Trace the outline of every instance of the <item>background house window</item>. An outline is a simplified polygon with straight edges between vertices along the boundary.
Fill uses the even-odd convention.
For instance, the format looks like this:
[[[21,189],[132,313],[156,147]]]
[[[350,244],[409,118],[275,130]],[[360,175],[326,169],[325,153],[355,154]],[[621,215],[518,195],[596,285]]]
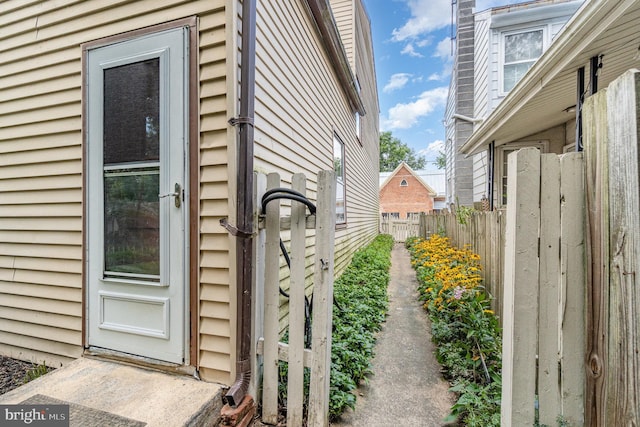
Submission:
[[[361,118],[360,113],[356,111],[355,114],[355,129],[356,135],[359,141],[361,141]],[[360,93],[361,95],[361,86],[359,82],[359,80],[356,75],[355,83],[356,89],[359,95]]]
[[[337,135],[334,134],[333,146],[334,160],[334,170],[336,174],[336,224],[342,224],[346,223],[346,215],[345,202],[346,198],[345,183],[344,150],[344,144]]]
[[[499,193],[497,199],[498,205],[505,208],[507,204],[507,188],[508,166],[508,155],[523,148],[538,148],[542,154],[548,151],[548,141],[540,141],[538,142],[525,142],[509,144],[496,148],[496,183],[495,188]]]
[[[544,41],[544,29],[540,29],[504,34],[503,75],[503,81],[502,90],[504,93],[509,92],[532,66],[535,62],[543,53]]]
[[[401,187],[406,187],[408,186],[408,182],[404,179],[403,179],[400,184]]]

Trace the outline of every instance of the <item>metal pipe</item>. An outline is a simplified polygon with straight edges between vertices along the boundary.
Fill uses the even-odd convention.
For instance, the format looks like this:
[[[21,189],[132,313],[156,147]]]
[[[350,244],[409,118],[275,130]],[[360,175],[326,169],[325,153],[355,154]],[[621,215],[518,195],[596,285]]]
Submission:
[[[251,377],[251,328],[253,237],[253,156],[254,130],[253,126],[255,87],[255,46],[256,24],[256,0],[243,0],[242,9],[242,43],[241,62],[240,115],[234,122],[239,127],[238,140],[237,200],[237,227],[240,232],[237,237],[236,252],[237,276],[236,274],[237,300],[236,368],[236,380],[225,396],[225,402],[233,408],[237,407],[247,394]]]
[[[577,90],[576,113],[576,142],[575,147],[577,152],[583,151],[583,147],[582,138],[583,134],[582,117],[582,108],[584,100],[585,86],[585,67],[580,67],[577,71]]]

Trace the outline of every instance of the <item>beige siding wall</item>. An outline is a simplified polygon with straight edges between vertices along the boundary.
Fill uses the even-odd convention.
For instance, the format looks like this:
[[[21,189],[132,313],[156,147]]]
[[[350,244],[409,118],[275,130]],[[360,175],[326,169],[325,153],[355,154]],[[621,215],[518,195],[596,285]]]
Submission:
[[[17,0],[0,3],[0,54],[2,58],[0,65],[0,354],[57,365],[82,355],[82,326],[83,180],[81,43],[189,16],[199,16],[199,164],[190,166],[199,179],[199,212],[192,212],[191,221],[199,222],[199,259],[190,261],[198,267],[198,365],[203,379],[230,384],[233,367],[235,317],[233,240],[218,222],[221,218],[233,215],[235,132],[226,122],[235,113],[237,67],[238,3],[234,1],[115,0],[26,2]],[[354,251],[377,235],[378,207],[378,111],[370,36],[351,47],[354,67],[358,70],[367,114],[362,120],[362,140],[356,138],[354,117],[304,3],[278,0],[258,3],[256,114],[256,169],[265,172],[279,171],[288,186],[293,172],[307,173],[309,195],[315,199],[317,171],[332,168],[333,133],[337,133],[346,144],[347,227],[337,232],[336,272],[343,270]],[[309,265],[313,251],[311,235],[308,244]],[[368,19],[362,28],[368,31]]]
[[[355,3],[359,2],[355,0],[330,0],[330,5],[347,57],[352,68],[355,68],[355,51],[354,47],[355,29]]]
[[[201,180],[201,260],[191,260],[200,264],[200,344],[199,363],[205,379],[229,382],[231,367],[229,240],[216,221],[229,212],[227,181],[227,113],[226,46],[228,13],[223,0],[183,1],[169,0],[117,1],[110,0],[29,2],[17,0],[0,4],[0,155],[0,354],[57,365],[80,356],[82,349],[82,194],[81,43],[189,16],[200,15],[200,108],[201,114],[200,167],[192,165]],[[192,213],[192,220],[198,220],[198,213]]]
[[[354,250],[371,240],[377,233],[378,208],[377,99],[372,67],[360,82],[370,98],[367,116],[363,117],[363,144],[358,141],[355,131],[355,117],[322,45],[311,17],[303,3],[283,0],[258,3],[257,24],[255,162],[257,171],[264,173],[278,172],[283,180],[283,186],[290,186],[292,173],[304,172],[308,178],[307,193],[313,201],[316,197],[318,170],[333,169],[333,137],[334,131],[345,144],[347,227],[336,231],[336,275],[346,266]],[[314,240],[311,234],[307,242],[307,265],[311,266]],[[283,269],[281,276],[286,288],[288,272]]]

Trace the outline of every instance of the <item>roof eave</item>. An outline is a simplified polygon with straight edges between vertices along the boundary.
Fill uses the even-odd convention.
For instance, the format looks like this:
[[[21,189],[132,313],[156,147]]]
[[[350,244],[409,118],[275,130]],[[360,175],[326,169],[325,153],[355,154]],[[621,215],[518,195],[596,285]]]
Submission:
[[[330,60],[337,74],[337,76],[348,98],[351,108],[362,116],[366,114],[364,103],[357,88],[357,81],[351,69],[330,5],[328,0],[305,0],[312,17],[316,25]]]
[[[614,20],[636,0],[629,0],[614,2],[591,0],[586,0],[584,4],[576,13],[557,36],[556,40],[498,106],[472,134],[466,142],[459,150],[462,154],[471,155],[476,154],[486,148],[491,141],[495,140],[496,131],[508,124],[510,118],[521,108],[529,102],[556,76],[579,56],[593,39],[603,32]],[[495,141],[501,144],[508,141]],[[612,13],[617,9],[620,13]]]

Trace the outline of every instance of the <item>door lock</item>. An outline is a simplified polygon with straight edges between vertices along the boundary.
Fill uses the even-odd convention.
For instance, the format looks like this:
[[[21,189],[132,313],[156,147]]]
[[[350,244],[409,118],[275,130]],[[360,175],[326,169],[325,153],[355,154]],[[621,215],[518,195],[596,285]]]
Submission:
[[[180,185],[179,183],[175,183],[174,189],[174,193],[160,194],[158,196],[159,198],[172,197],[174,197],[174,201],[175,207],[179,208],[181,205],[182,190]]]

